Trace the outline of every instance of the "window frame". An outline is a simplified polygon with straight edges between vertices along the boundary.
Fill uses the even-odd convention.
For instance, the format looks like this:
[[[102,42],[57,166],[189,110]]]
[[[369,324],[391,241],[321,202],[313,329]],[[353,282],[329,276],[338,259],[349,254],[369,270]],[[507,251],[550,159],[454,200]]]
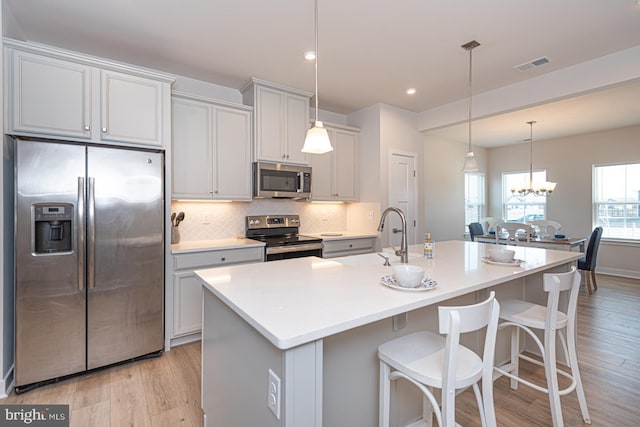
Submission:
[[[528,195],[524,197],[518,202],[510,202],[509,199],[522,196],[515,196],[511,194],[511,189],[507,187],[507,177],[517,175],[521,176],[528,184],[530,176],[530,171],[511,171],[502,173],[501,195],[502,197],[502,216],[506,222],[517,222],[509,217],[509,207],[522,206],[522,214],[523,222],[530,222],[525,219],[529,215],[539,215],[527,213],[527,207],[533,207],[540,206],[542,211],[542,218],[535,218],[538,220],[544,220],[547,216],[547,197],[543,196]],[[540,181],[542,182],[546,181],[546,169],[533,170],[534,182]]]
[[[464,222],[465,220],[464,229],[465,235],[469,235],[468,224],[472,222],[478,222],[485,216],[486,208],[486,173],[479,171],[473,172],[464,172]],[[468,191],[471,177],[477,177],[481,181],[477,183],[479,196],[479,202],[470,201],[468,196],[469,192]],[[468,221],[467,216],[468,205],[470,205],[477,209],[479,215],[476,221]]]
[[[628,193],[627,187],[632,180],[628,176],[627,167],[632,166],[640,168],[640,161],[634,161],[630,162],[625,162],[601,164],[593,164],[592,169],[592,228],[599,226],[603,227],[602,240],[625,242],[636,244],[640,243],[640,228],[631,227],[631,230],[637,230],[635,236],[623,235],[612,235],[611,231],[616,228],[605,226],[613,218],[615,219],[622,218],[625,223],[629,217],[627,213],[635,211],[638,218],[635,222],[640,221],[640,187],[637,191],[637,199],[630,199]],[[598,200],[599,191],[603,186],[598,178],[598,169],[607,167],[625,167],[624,178],[624,200]],[[608,213],[613,209],[616,211],[621,211],[616,207],[621,206],[624,215],[607,215],[605,221],[598,221],[601,217],[600,213],[603,205]],[[619,183],[615,183],[614,187],[619,188]],[[625,231],[630,228],[625,227],[621,229]],[[630,209],[625,207],[630,205],[632,206]],[[629,218],[636,218],[636,215]]]

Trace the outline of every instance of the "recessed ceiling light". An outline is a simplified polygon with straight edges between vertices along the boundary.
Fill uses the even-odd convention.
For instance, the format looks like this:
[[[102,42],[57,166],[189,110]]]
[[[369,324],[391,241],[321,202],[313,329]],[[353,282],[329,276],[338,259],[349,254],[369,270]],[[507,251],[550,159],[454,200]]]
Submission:
[[[304,54],[305,59],[308,60],[313,60],[317,57],[316,56],[314,51],[306,51]]]
[[[406,90],[406,93],[409,95],[413,95],[417,92],[416,88],[410,88]]]

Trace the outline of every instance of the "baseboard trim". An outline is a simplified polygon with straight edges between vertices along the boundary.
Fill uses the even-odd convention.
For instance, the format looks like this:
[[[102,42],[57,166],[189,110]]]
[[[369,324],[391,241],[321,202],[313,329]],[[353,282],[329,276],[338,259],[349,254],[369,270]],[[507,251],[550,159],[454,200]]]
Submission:
[[[0,399],[7,398],[11,392],[13,388],[13,383],[14,365],[12,364],[10,368],[0,382]]]
[[[596,274],[601,274],[636,279],[640,279],[640,271],[634,271],[618,269],[607,268],[601,267],[596,268]]]

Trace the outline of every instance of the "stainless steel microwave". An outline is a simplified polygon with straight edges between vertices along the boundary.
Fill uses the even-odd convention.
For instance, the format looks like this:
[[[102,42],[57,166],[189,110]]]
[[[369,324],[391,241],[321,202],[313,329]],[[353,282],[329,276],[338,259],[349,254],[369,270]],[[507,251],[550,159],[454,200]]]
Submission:
[[[253,197],[260,198],[309,198],[311,195],[311,167],[287,164],[264,162],[253,162]]]

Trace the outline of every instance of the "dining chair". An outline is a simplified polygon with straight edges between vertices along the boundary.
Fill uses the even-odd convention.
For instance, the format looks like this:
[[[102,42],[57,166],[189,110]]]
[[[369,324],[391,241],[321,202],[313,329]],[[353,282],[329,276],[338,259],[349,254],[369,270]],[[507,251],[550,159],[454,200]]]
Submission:
[[[485,301],[473,305],[457,307],[438,307],[440,334],[446,334],[446,337],[427,331],[415,332],[387,342],[379,346],[378,351],[380,362],[380,404],[379,427],[388,427],[390,414],[391,382],[400,378],[406,379],[417,387],[423,394],[423,417],[430,419],[434,413],[440,427],[455,427],[455,400],[456,390],[472,386],[476,397],[481,421],[483,427],[495,427],[496,423],[493,395],[493,366],[499,311],[499,306],[493,290]],[[460,344],[460,334],[485,329],[484,348],[482,358],[475,352]],[[438,387],[441,391],[441,409],[431,389]],[[477,384],[482,379],[482,394]]]
[[[528,224],[539,227],[542,235],[541,237],[548,236],[552,237],[558,233],[558,230],[563,226],[559,222],[551,220],[535,220],[533,221],[529,221]]]
[[[495,217],[484,217],[479,221],[483,228],[484,232],[488,233],[491,231],[496,231],[495,225],[505,221],[501,218]]]
[[[468,226],[471,241],[474,241],[474,236],[479,235],[483,235],[484,233],[482,225],[479,222],[469,223]]]
[[[602,227],[598,226],[592,231],[585,256],[577,260],[577,265],[578,269],[585,272],[585,284],[590,295],[597,289],[597,285],[595,273],[597,255],[603,231]]]
[[[580,284],[580,276],[574,265],[568,273],[543,273],[543,290],[548,293],[546,306],[516,299],[501,301],[500,323],[499,330],[511,326],[511,359],[509,363],[496,367],[495,371],[511,379],[510,387],[516,390],[521,383],[549,395],[551,414],[554,427],[564,426],[560,398],[575,390],[584,422],[591,425],[591,422],[579,370],[576,348],[576,322],[577,302]],[[519,374],[519,358],[545,368],[546,387],[533,383]],[[543,357],[542,362],[520,352],[520,331],[523,331],[533,339]],[[556,332],[559,337],[570,372],[558,368],[556,358]],[[566,313],[559,310],[560,293],[569,293]],[[572,382],[565,389],[559,390],[558,374],[567,378]],[[534,330],[544,331],[544,342],[540,341]]]
[[[507,239],[507,243],[517,245],[517,242],[521,239],[526,240],[527,243],[530,242],[530,239],[534,232],[533,227],[529,224],[513,222],[503,222],[496,225],[496,243],[500,243],[500,235],[504,232],[508,233]]]

